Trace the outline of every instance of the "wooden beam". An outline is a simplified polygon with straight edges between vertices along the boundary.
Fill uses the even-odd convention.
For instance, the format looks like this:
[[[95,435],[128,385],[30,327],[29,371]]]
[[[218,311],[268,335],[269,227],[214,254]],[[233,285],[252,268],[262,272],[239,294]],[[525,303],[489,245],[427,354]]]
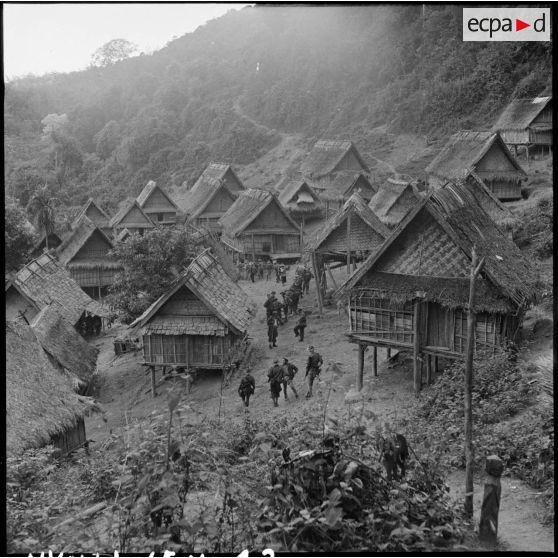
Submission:
[[[429,386],[432,382],[432,356],[428,354],[427,356],[426,354],[426,382]]]
[[[415,302],[414,307],[413,330],[414,330],[413,349],[413,370],[414,390],[417,394],[421,389],[422,385],[421,370],[422,369],[420,359],[419,361],[420,345],[419,321],[420,315],[420,302]]]
[[[358,365],[357,370],[356,387],[357,391],[361,391],[363,386],[364,359],[365,345],[360,343],[358,346]]]
[[[465,421],[464,429],[465,439],[465,460],[466,464],[465,495],[465,514],[468,518],[473,516],[473,436],[472,397],[473,373],[473,360],[475,341],[475,314],[474,309],[475,281],[484,264],[484,257],[479,264],[475,248],[473,245],[470,278],[469,301],[467,316],[467,338],[465,366],[465,390],[464,399]]]
[[[151,376],[151,385],[152,397],[155,398],[157,394],[156,393],[156,381],[155,368],[154,366],[150,366]]]
[[[373,349],[373,372],[375,377],[379,376],[378,375],[378,371],[377,352],[377,346],[374,346]]]
[[[315,278],[319,281],[319,276],[318,272],[319,272],[317,261],[317,256],[314,250],[312,253],[312,261],[314,273]],[[323,311],[323,305],[321,288],[316,288],[318,302],[319,314],[322,315]]]
[[[251,261],[255,262],[256,261],[255,250],[255,241],[254,234],[253,232],[251,236],[252,240],[252,252],[253,260]],[[272,245],[273,243],[273,235],[272,237]],[[272,252],[273,250],[273,245],[272,247]]]
[[[350,275],[351,271],[350,267],[351,257],[351,213],[350,211],[348,212],[346,224],[347,223],[346,231],[347,229],[347,264],[346,262],[347,268],[347,274]]]

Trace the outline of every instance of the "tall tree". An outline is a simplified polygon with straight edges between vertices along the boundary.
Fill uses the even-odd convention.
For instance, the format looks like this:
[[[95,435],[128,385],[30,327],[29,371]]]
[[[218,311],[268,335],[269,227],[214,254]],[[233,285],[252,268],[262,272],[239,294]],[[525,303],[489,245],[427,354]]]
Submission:
[[[26,217],[25,210],[14,200],[10,198],[6,199],[5,215],[5,264],[6,270],[16,270],[22,265],[26,263],[36,238],[31,226]]]
[[[127,58],[134,54],[138,49],[137,45],[125,39],[118,38],[120,39],[114,39],[104,44],[95,51],[92,56],[92,66],[98,66],[105,67]]]
[[[49,250],[49,235],[54,231],[55,219],[55,207],[58,201],[56,197],[52,197],[47,187],[43,187],[32,196],[27,206],[27,210],[33,223],[37,229],[45,234],[46,249]]]

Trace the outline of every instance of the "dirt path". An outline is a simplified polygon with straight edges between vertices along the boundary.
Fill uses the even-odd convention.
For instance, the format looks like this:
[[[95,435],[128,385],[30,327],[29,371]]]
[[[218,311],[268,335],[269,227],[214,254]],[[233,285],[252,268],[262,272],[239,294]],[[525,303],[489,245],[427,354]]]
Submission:
[[[541,503],[537,498],[538,493],[520,481],[512,478],[504,477],[501,482],[502,486],[498,531],[498,536],[500,543],[500,550],[518,552],[554,552],[554,538],[552,528],[541,524],[540,520],[543,513],[543,508]],[[464,501],[465,471],[454,471],[447,479],[451,495],[458,501]],[[483,487],[480,483],[475,482],[474,489],[474,521],[478,525],[482,503]]]

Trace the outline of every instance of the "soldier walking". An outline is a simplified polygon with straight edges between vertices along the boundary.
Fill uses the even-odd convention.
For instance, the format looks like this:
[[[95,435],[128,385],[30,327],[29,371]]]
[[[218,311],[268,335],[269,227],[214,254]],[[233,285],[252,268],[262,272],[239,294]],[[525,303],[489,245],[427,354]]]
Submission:
[[[276,408],[278,405],[278,399],[280,395],[283,379],[283,368],[279,364],[278,359],[275,359],[273,365],[268,372],[268,382],[270,383],[270,387],[271,397]]]
[[[245,374],[241,380],[238,390],[238,392],[246,408],[249,406],[249,402],[250,396],[254,394],[255,388],[255,381],[253,377],[247,369]]]
[[[293,364],[289,362],[287,358],[283,358],[283,382],[282,380],[283,387],[284,397],[286,401],[288,399],[287,390],[287,386],[290,386],[296,398],[298,398],[298,394],[294,386],[294,375],[298,372],[298,368]]]
[[[303,280],[303,292],[306,294],[310,293],[309,292],[309,286],[310,282],[313,277],[313,275],[308,267],[305,266],[302,276]]]
[[[306,399],[312,397],[312,389],[314,380],[320,373],[323,360],[320,354],[316,352],[313,346],[310,346],[308,349],[310,353],[307,363],[306,370],[306,376],[304,376],[308,378],[308,392],[306,395]]]
[[[273,312],[269,317],[267,321],[268,331],[268,336],[269,348],[277,347],[276,342],[278,334],[278,320],[276,312]]]
[[[307,324],[307,320],[306,313],[301,309],[299,309],[298,312],[299,317],[296,325],[293,330],[296,337],[299,337],[299,341],[304,341],[304,336],[305,328]]]
[[[286,279],[287,277],[286,273],[286,269],[284,265],[281,265],[279,269],[279,273],[281,282],[284,286],[286,283]]]

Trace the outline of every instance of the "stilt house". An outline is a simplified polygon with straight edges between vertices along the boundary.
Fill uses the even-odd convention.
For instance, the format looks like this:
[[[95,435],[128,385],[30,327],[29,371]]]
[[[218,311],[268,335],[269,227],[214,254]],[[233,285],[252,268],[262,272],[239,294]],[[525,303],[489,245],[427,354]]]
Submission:
[[[120,209],[114,217],[110,220],[109,225],[112,230],[115,238],[126,228],[132,234],[136,233],[143,235],[145,231],[154,228],[154,224],[144,211],[140,207],[135,199],[127,199],[122,204]]]
[[[71,277],[69,273],[53,254],[46,253],[30,262],[17,272],[10,281],[5,283],[6,319],[11,320],[24,319],[28,323],[46,306],[55,301],[59,303],[62,316],[74,327],[84,315],[97,316],[103,318],[108,316],[108,310],[87,295]]]
[[[156,301],[138,318],[129,326],[135,329],[139,328],[143,337],[143,348],[144,364],[151,366],[167,366],[176,365],[206,369],[221,369],[225,362],[228,352],[236,341],[244,337],[250,318],[248,296],[228,275],[208,249],[196,257],[168,291]]]
[[[91,220],[105,235],[109,236],[112,235],[110,225],[109,227],[110,218],[106,212],[102,210],[100,206],[90,197],[84,206],[74,220],[72,224],[72,229],[76,228],[81,222],[84,216]]]
[[[460,131],[453,135],[443,149],[429,165],[426,169],[428,177],[429,186],[436,188],[449,181],[464,180],[473,172],[477,174],[492,193],[500,200],[512,200],[521,198],[521,181],[525,180],[527,176],[498,133],[488,132]]]
[[[416,206],[420,199],[420,195],[413,187],[410,182],[393,178],[389,178],[380,187],[369,203],[369,207],[386,226],[393,228],[398,225],[407,213]]]
[[[323,211],[323,205],[315,191],[312,189],[307,180],[302,177],[287,177],[278,184],[275,189],[280,202],[293,218],[301,222],[303,226],[306,221],[315,218],[321,218]]]
[[[241,257],[255,260],[259,258],[268,259],[298,259],[301,254],[301,232],[299,226],[288,214],[275,195],[267,191],[256,189],[248,189],[241,193],[219,222],[222,227],[223,233],[221,240],[231,250]]]
[[[346,263],[348,272],[350,272],[351,264],[376,252],[382,245],[390,233],[389,229],[383,224],[360,196],[356,192],[349,199],[338,213],[327,221],[317,232],[315,237],[310,243],[307,249],[312,253],[315,277],[320,278],[317,282],[320,287],[320,295],[324,297],[329,281],[333,282],[331,287],[336,288],[332,274],[327,279],[326,270],[330,273],[327,264],[337,262],[339,266]]]
[[[54,368],[28,324],[17,322],[6,322],[6,447],[8,456],[16,456],[26,449],[53,443],[64,454],[82,446],[86,441],[84,417],[96,408],[93,401],[74,392],[68,379]]]
[[[516,338],[525,310],[535,299],[538,285],[533,266],[510,239],[500,230],[478,204],[466,186],[456,184],[433,192],[409,213],[377,253],[371,256],[339,289],[336,296],[347,296],[349,301],[349,339],[360,346],[358,367],[362,368],[363,351],[366,346],[413,350],[415,366],[415,389],[420,389],[420,356],[426,356],[429,371],[430,357],[464,358],[466,348],[467,314],[472,253],[474,246],[479,258],[485,258],[484,266],[476,282],[474,309],[476,313],[475,350],[492,352]]]
[[[136,199],[137,203],[150,219],[155,224],[163,226],[168,225],[175,225],[177,217],[178,206],[166,192],[161,187],[157,185],[155,181],[150,180],[143,189]]]
[[[189,222],[195,226],[202,226],[213,232],[220,232],[218,221],[234,203],[239,193],[246,189],[230,165],[222,163],[210,163],[190,190],[176,194],[176,199],[179,206],[186,215]]]
[[[493,128],[494,132],[499,132],[502,138],[507,145],[514,148],[516,156],[518,146],[523,146],[528,149],[533,146],[546,146],[550,149],[553,144],[552,121],[552,96],[516,99],[506,107],[499,117]]]
[[[114,247],[111,241],[91,219],[84,215],[77,222],[74,228],[59,247],[57,251],[58,259],[68,270],[71,276],[89,296],[97,300],[105,298],[108,292],[108,287],[114,284],[116,276],[122,269],[121,264],[114,259],[108,252]]]
[[[66,375],[76,391],[85,392],[96,370],[97,363],[98,349],[84,340],[78,333],[62,316],[62,309],[58,302],[53,302],[44,308],[31,320],[30,325],[34,333],[53,366]]]

